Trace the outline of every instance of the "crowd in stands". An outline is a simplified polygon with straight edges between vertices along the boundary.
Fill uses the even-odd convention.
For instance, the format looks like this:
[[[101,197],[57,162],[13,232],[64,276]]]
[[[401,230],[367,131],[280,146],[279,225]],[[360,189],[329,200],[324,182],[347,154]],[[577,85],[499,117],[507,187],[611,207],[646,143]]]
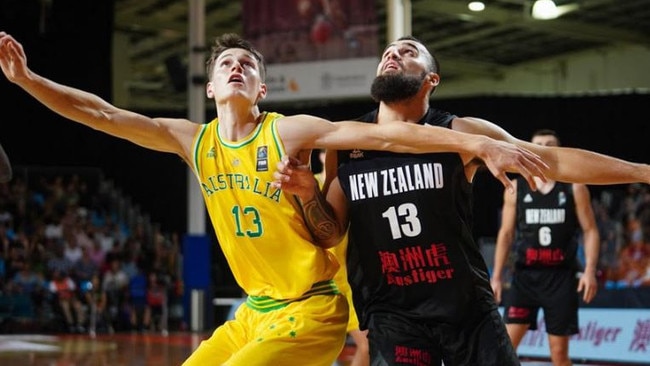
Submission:
[[[593,200],[593,206],[601,238],[601,243],[599,267],[602,272],[601,281],[606,288],[625,288],[645,286],[650,286],[650,186],[639,184],[631,184],[623,191],[604,190],[598,200]]]
[[[131,223],[121,222],[109,201],[96,187],[90,189],[88,182],[78,174],[42,176],[32,173],[28,176],[17,174],[12,181],[0,185],[0,333],[12,332],[29,326],[33,331],[83,333],[126,331],[167,331],[170,306],[180,305],[182,293],[181,265],[179,236],[175,234],[163,234],[159,228],[153,227],[148,230],[142,218]]]

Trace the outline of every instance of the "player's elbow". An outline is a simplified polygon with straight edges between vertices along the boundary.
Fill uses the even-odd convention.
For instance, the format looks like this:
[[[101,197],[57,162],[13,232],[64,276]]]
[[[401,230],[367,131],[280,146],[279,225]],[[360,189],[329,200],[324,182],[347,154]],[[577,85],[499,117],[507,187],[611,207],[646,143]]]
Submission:
[[[337,227],[331,229],[326,231],[322,231],[315,233],[314,238],[314,243],[318,246],[327,249],[334,247],[340,243],[343,239],[346,231],[342,230],[337,224]]]

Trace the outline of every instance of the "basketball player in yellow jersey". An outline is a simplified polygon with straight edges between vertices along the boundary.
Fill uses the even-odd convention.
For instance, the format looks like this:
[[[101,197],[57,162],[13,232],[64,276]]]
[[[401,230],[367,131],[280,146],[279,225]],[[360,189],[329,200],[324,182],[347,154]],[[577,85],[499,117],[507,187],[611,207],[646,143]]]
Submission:
[[[249,295],[245,304],[235,312],[235,321],[227,322],[215,332],[186,363],[193,365],[205,365],[217,360],[234,364],[268,364],[271,359],[310,360],[319,365],[330,364],[338,355],[343,345],[348,313],[348,303],[341,297],[333,280],[339,266],[329,251],[313,245],[310,232],[296,213],[298,202],[270,185],[275,167],[285,153],[283,145],[279,138],[276,123],[281,115],[274,113],[261,113],[260,121],[249,135],[237,141],[228,141],[218,133],[221,128],[218,118],[202,127],[197,135],[193,152],[195,171],[201,183],[206,204],[220,244],[237,282]],[[252,330],[255,339],[244,338]],[[253,326],[249,330],[241,325]],[[303,347],[293,347],[299,343]]]
[[[66,118],[149,149],[178,155],[194,170],[220,244],[236,279],[249,298],[238,310],[234,319],[217,328],[212,336],[203,342],[186,361],[184,365],[291,365],[330,366],[341,351],[345,338],[348,315],[347,303],[332,281],[339,265],[327,248],[339,242],[325,242],[315,245],[310,233],[316,224],[334,221],[311,215],[322,202],[317,199],[299,203],[307,209],[304,215],[298,208],[298,198],[272,187],[273,174],[282,154],[307,164],[312,148],[382,150],[411,153],[452,151],[482,159],[494,175],[508,188],[511,183],[505,172],[519,172],[532,183],[534,176],[544,176],[547,165],[526,149],[486,137],[410,123],[395,122],[376,124],[353,122],[334,123],[317,117],[305,115],[285,116],[260,111],[257,104],[266,94],[264,58],[249,43],[231,33],[217,38],[207,64],[207,96],[215,101],[218,118],[205,125],[180,118],[153,118],[117,107],[93,94],[57,83],[41,76],[29,69],[23,47],[11,36],[0,30],[0,67],[6,77],[53,111]],[[328,230],[342,230],[335,226]]]

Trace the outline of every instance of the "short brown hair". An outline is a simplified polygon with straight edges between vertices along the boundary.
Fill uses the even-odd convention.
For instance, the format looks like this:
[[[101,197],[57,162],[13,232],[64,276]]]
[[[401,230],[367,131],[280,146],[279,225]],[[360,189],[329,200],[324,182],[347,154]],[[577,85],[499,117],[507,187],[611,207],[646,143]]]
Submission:
[[[551,136],[555,137],[557,141],[559,146],[561,145],[559,137],[556,131],[555,131],[551,129],[539,129],[532,134],[531,139],[537,136]]]
[[[266,67],[263,55],[248,41],[244,39],[237,34],[233,33],[226,33],[216,38],[212,47],[211,54],[206,63],[206,67],[207,77],[210,78],[217,58],[225,51],[229,49],[238,48],[243,49],[251,53],[258,62],[260,76],[263,83],[265,81],[266,73]]]

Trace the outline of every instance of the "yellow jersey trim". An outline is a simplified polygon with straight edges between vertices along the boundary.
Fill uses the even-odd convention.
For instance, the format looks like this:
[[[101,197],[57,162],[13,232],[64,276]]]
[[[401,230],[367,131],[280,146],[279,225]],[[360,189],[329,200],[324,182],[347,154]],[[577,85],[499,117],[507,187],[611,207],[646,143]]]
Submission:
[[[314,283],[310,290],[298,298],[288,299],[276,299],[266,296],[247,296],[246,305],[252,309],[264,313],[280,309],[285,307],[294,302],[303,300],[315,295],[333,295],[340,294],[338,287],[333,280],[328,280]]]

